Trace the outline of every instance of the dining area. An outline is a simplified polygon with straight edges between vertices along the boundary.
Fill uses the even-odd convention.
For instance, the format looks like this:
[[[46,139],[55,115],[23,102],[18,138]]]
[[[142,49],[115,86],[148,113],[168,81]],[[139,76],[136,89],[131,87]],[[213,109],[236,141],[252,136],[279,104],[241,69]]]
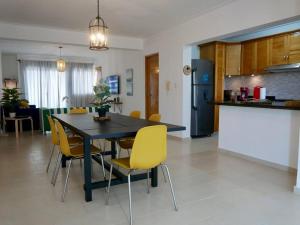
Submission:
[[[100,188],[105,194],[105,205],[109,205],[109,199],[112,186],[120,185],[127,183],[129,204],[129,223],[133,225],[132,194],[132,185],[139,181],[146,180],[145,194],[150,192],[150,188],[158,188],[158,173],[162,173],[165,184],[169,186],[170,190],[170,195],[174,209],[177,211],[176,197],[171,177],[171,172],[166,164],[167,154],[167,133],[172,132],[185,130],[185,127],[161,122],[161,114],[152,114],[148,119],[141,119],[141,112],[137,110],[132,111],[128,116],[114,113],[106,113],[107,120],[98,120],[97,114],[89,113],[83,108],[72,108],[69,114],[54,114],[48,117],[49,122],[51,129],[51,138],[52,146],[46,170],[47,174],[52,172],[51,179],[51,183],[55,189],[56,181],[60,170],[66,170],[65,179],[61,196],[61,202],[68,201],[67,196],[69,178],[72,174],[71,169],[73,169],[72,162],[75,160],[80,160],[80,168],[82,165],[83,175],[83,181],[82,194],[86,202],[97,201],[93,196],[93,191]],[[92,180],[93,173],[101,173],[103,179]],[[93,169],[93,164],[96,164],[97,170]]]

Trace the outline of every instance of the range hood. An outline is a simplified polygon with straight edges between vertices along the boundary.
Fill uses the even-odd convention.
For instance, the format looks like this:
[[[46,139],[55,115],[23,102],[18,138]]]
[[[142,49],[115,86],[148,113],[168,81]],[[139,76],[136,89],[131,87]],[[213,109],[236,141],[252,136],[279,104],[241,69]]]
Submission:
[[[265,71],[273,73],[291,72],[300,72],[300,63],[296,63],[294,64],[285,64],[272,66],[265,68]]]

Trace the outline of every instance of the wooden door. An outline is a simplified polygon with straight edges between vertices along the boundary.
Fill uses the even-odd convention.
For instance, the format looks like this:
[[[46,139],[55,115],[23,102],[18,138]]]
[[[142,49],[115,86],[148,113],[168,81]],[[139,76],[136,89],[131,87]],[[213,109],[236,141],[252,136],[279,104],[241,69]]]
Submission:
[[[265,70],[266,67],[270,66],[270,38],[265,38],[257,40],[257,72],[259,73],[263,73],[267,72]]]
[[[226,75],[240,75],[241,54],[241,44],[239,43],[237,44],[227,44],[226,47]]]
[[[257,54],[257,45],[256,41],[248,41],[242,43],[242,74],[244,75],[248,75],[256,73],[257,67],[256,52]]]
[[[149,116],[155,113],[159,113],[159,53],[145,57],[145,69],[146,73],[145,80],[145,92],[146,102],[145,100],[146,106],[146,118],[149,118]]]
[[[299,63],[300,61],[300,32],[294,32],[289,35],[289,48],[288,59],[288,63]]]
[[[273,36],[271,39],[271,46],[270,50],[271,58],[271,65],[274,65],[287,64],[288,46],[288,35],[286,34],[281,35]]]

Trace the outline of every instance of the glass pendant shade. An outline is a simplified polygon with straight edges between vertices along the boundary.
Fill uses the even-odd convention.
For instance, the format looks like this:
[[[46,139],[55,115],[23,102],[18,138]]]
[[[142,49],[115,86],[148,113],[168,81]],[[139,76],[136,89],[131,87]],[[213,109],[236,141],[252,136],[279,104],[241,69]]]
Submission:
[[[89,26],[89,31],[90,47],[88,47],[92,50],[105,50],[109,49],[108,46],[108,28],[105,23],[103,19],[99,16],[99,0],[98,1],[98,12],[97,10],[98,13],[96,18],[90,21]]]
[[[65,72],[66,63],[64,59],[61,58],[56,61],[57,65],[57,68],[58,72]]]

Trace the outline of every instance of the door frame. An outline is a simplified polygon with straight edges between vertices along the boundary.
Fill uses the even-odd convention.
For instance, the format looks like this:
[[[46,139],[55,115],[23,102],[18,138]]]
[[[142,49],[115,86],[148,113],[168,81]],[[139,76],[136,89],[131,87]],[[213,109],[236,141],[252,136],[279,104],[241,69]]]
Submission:
[[[148,64],[147,59],[149,58],[157,55],[158,59],[158,69],[159,67],[159,52],[148,55],[145,56],[145,117],[147,118],[151,115],[147,115],[149,114],[149,106],[150,108],[149,101],[149,90],[150,92],[149,85],[149,75],[147,68],[148,68]],[[159,111],[159,71],[158,73],[158,96],[157,103],[158,113]]]

